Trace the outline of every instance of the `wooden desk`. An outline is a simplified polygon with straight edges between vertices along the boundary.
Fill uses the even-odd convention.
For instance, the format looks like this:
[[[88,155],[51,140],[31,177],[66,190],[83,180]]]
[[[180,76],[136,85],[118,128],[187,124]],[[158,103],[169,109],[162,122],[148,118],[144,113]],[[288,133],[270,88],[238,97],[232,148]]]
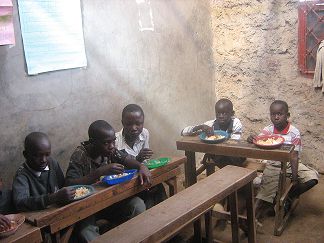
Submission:
[[[123,243],[152,242],[159,242],[167,240],[188,224],[205,213],[206,230],[207,242],[212,242],[212,237],[211,208],[218,202],[230,195],[232,234],[232,242],[239,242],[239,234],[237,208],[237,191],[242,188],[245,188],[246,192],[245,196],[248,210],[247,216],[249,229],[248,236],[248,243],[256,243],[253,198],[253,186],[252,181],[257,175],[256,171],[251,170],[235,166],[226,166],[203,180],[155,206],[134,218],[100,236],[93,241],[94,243],[115,242]]]
[[[40,228],[33,226],[25,222],[25,223],[22,224],[14,234],[8,237],[4,238],[0,238],[0,242],[3,243],[27,243],[25,242],[32,243],[38,243],[43,242]]]
[[[56,236],[56,241],[60,242],[60,241],[64,242],[68,240],[72,232],[73,226],[75,223],[115,203],[132,196],[146,189],[144,186],[139,185],[137,176],[127,182],[109,187],[101,184],[102,183],[94,185],[96,192],[92,195],[82,200],[71,203],[62,207],[54,206],[45,210],[25,213],[26,221],[45,230],[46,225],[49,229],[49,233]],[[171,187],[170,193],[176,193],[176,177],[181,173],[179,165],[180,165],[186,161],[186,157],[173,157],[170,162],[166,165],[157,169],[151,170],[152,178],[151,177],[152,186],[165,182]],[[69,227],[65,234],[60,236],[60,230]]]
[[[284,217],[284,208],[283,206],[291,186],[291,184],[286,183],[286,174],[287,162],[290,162],[291,155],[294,149],[294,145],[285,145],[278,149],[261,149],[252,144],[242,141],[229,140],[223,143],[217,144],[208,144],[201,142],[198,136],[191,137],[182,137],[176,142],[178,150],[184,150],[187,158],[187,162],[185,165],[185,174],[186,186],[190,186],[197,182],[196,173],[196,169],[195,152],[207,153],[211,154],[251,158],[260,159],[265,159],[281,161],[281,170],[279,178],[278,192],[276,200],[276,211],[274,231],[274,235],[280,235],[282,232],[290,214],[287,214],[287,217]],[[287,185],[287,190],[284,189]]]

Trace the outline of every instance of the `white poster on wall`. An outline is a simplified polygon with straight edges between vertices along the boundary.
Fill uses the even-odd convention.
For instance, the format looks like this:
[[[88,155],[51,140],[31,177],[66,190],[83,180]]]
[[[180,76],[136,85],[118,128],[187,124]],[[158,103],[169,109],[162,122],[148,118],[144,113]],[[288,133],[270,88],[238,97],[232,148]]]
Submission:
[[[45,72],[72,68],[83,67],[87,66],[83,34],[80,0],[18,0],[18,4],[21,29],[28,75],[33,75]]]

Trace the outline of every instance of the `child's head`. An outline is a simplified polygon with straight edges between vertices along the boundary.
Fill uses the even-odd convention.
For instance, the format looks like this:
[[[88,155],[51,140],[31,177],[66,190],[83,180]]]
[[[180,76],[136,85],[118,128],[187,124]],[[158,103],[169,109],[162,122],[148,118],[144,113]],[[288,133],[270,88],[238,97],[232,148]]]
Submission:
[[[218,100],[215,105],[215,110],[216,118],[220,125],[220,126],[225,127],[226,127],[230,124],[232,116],[234,115],[233,105],[231,101],[228,99],[223,98],[223,99]]]
[[[275,100],[270,106],[270,117],[271,121],[276,129],[280,131],[284,129],[287,125],[290,114],[289,112],[288,105],[285,101],[279,100]]]
[[[107,157],[111,155],[115,148],[115,142],[116,138],[114,130],[110,124],[103,120],[97,120],[90,125],[88,130],[89,140],[90,142],[94,147],[95,152],[103,156]]]
[[[48,157],[50,156],[51,150],[51,144],[47,135],[43,133],[39,132],[33,132],[26,136],[24,143],[24,149],[23,154],[29,167],[36,171],[42,171],[45,169],[48,164]]]
[[[141,107],[135,104],[129,104],[123,109],[122,114],[122,123],[124,130],[124,135],[126,139],[134,140],[138,138],[143,129],[144,123],[144,113]]]

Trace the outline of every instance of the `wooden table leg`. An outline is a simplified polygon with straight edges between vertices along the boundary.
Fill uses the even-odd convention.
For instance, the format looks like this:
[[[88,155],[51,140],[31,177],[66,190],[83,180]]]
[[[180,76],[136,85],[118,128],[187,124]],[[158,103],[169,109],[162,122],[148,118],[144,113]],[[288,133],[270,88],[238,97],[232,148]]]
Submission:
[[[229,195],[229,200],[231,216],[231,220],[232,236],[232,242],[234,243],[236,243],[240,242],[239,233],[239,228],[238,213],[237,194],[237,192],[236,191]]]
[[[187,158],[187,160],[185,164],[185,187],[188,187],[196,183],[197,182],[196,171],[196,167],[195,152],[189,151],[185,151],[185,154]]]
[[[254,195],[253,182],[249,182],[245,187],[244,186],[246,194],[245,192],[246,206],[247,212],[248,232],[248,242],[251,243],[256,243],[256,229],[255,224],[256,226],[255,217],[255,212],[254,199]]]
[[[275,222],[274,231],[274,235],[279,236],[280,236],[283,231],[284,208],[284,203],[286,202],[280,202],[280,200],[283,194],[284,194],[284,190],[286,183],[286,174],[287,162],[281,162],[281,169],[279,177],[278,189],[276,197],[276,203],[275,207],[276,209]]]
[[[213,241],[213,233],[212,216],[212,209],[208,211],[205,214],[205,224],[206,238],[206,242],[208,243],[212,243]]]
[[[188,187],[196,183],[197,182],[196,171],[196,167],[195,152],[189,151],[185,151],[185,154],[187,158],[187,160],[185,164],[185,187]],[[201,229],[201,220],[200,218],[195,221],[194,222],[194,242],[200,243],[202,242]]]
[[[174,178],[171,178],[165,182],[168,185],[169,189],[169,193],[170,197],[176,194],[177,192],[177,177],[172,177]]]
[[[199,218],[195,221],[194,222],[194,242],[197,243],[202,243],[201,225],[201,218]]]
[[[72,234],[72,232],[74,228],[74,224],[70,226],[66,229],[66,231],[62,234],[61,238],[61,242],[64,243],[68,243],[70,238]]]

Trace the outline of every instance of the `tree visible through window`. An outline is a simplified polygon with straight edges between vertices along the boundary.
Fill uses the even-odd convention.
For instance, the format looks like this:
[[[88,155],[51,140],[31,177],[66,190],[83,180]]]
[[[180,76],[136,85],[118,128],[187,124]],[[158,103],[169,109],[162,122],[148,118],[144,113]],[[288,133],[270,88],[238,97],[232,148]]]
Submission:
[[[321,41],[324,40],[324,0],[318,0],[316,1],[300,1],[298,11],[299,24],[298,35],[299,35],[298,50],[298,59],[299,69],[301,73],[306,74],[313,74],[315,69],[316,63],[316,55],[318,47]]]

